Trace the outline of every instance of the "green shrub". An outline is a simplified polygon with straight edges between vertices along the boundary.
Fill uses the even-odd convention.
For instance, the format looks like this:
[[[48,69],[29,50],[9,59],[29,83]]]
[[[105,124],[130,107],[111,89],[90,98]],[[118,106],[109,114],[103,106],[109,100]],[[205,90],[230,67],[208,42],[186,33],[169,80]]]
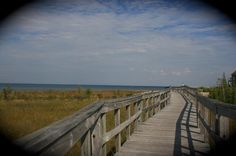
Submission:
[[[10,100],[11,99],[12,89],[11,90],[10,86],[6,86],[8,87],[3,88],[3,99],[6,100]]]
[[[87,98],[91,97],[92,93],[92,90],[91,89],[87,89],[86,92],[86,96]]]

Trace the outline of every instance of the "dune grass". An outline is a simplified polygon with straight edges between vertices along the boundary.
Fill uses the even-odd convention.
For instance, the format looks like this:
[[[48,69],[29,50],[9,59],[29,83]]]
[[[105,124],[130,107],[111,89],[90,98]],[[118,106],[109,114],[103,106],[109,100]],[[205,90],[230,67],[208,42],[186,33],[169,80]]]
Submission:
[[[62,119],[67,116],[79,110],[85,106],[99,100],[109,99],[113,98],[129,96],[139,91],[117,90],[109,90],[97,91],[87,90],[77,89],[79,90],[63,91],[9,91],[8,99],[4,99],[3,91],[0,92],[0,132],[5,135],[12,140],[15,140],[25,135],[33,132],[36,130],[46,126],[55,121]],[[114,125],[113,112],[109,112],[107,116],[107,131],[113,129]],[[79,143],[66,155],[75,155],[79,153],[80,147]],[[111,143],[108,144],[108,151],[114,151],[114,140],[111,140]],[[121,122],[124,121],[125,115],[125,109],[121,109]],[[123,137],[121,138],[125,138],[122,132]]]

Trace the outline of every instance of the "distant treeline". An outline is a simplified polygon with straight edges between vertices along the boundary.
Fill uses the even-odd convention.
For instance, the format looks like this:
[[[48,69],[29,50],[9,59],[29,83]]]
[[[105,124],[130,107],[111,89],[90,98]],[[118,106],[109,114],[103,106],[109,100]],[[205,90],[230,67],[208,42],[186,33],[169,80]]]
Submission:
[[[200,87],[199,90],[205,92],[209,92],[209,98],[215,99],[226,103],[236,104],[236,83],[234,82],[230,82],[226,80],[225,74],[223,74],[223,77],[218,79],[217,81],[217,85],[214,87],[207,88],[203,87]]]

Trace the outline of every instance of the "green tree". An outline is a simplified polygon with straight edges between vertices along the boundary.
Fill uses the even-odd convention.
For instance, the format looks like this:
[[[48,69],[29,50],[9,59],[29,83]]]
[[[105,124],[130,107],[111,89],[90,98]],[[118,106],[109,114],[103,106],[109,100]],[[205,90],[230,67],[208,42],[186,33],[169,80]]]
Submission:
[[[234,86],[232,84],[231,86],[229,85],[225,75],[225,74],[224,72],[221,79],[220,77],[217,81],[217,85],[216,87],[212,87],[210,90],[210,96],[208,97],[215,99],[216,99],[223,102],[228,103],[235,104],[236,102],[236,90]]]

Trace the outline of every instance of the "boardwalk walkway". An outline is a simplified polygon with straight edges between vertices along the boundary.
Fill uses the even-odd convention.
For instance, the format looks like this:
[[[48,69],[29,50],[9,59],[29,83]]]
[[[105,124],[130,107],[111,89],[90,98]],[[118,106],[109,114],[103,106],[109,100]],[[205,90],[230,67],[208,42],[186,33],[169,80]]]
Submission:
[[[182,97],[179,93],[173,92],[171,94],[171,100],[170,104],[158,113],[151,118],[141,124],[133,134],[130,138],[121,148],[120,152],[115,155],[120,156],[154,156],[185,155],[206,155],[210,148],[208,144],[204,142],[204,136],[200,134],[200,130],[197,126],[196,107],[184,97]]]

